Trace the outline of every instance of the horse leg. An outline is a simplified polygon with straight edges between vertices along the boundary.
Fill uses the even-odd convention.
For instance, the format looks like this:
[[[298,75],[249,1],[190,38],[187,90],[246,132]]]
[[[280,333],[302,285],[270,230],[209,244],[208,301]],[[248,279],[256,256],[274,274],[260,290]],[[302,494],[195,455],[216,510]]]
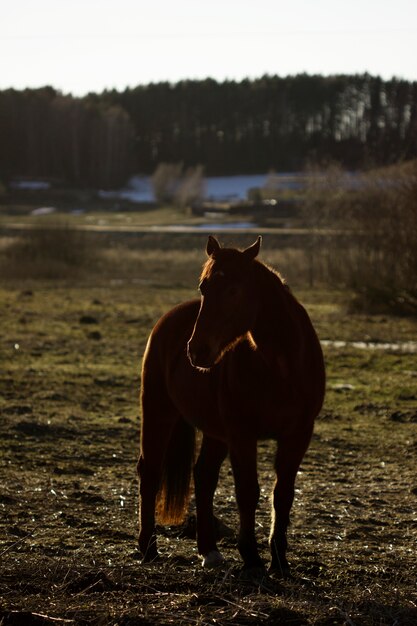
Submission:
[[[141,452],[137,467],[139,479],[139,549],[145,563],[156,559],[158,555],[155,531],[155,515],[156,499],[161,483],[164,458],[172,431],[178,418],[176,413],[167,413],[165,406],[162,412],[148,411],[144,408],[142,417]]]
[[[218,440],[213,439],[204,435],[198,459],[194,469],[195,492],[197,516],[197,543],[199,554],[203,556],[203,567],[207,568],[219,566],[223,561],[223,557],[217,549],[215,531],[213,508],[213,498],[217,483],[221,465],[227,454],[228,449],[226,444]]]
[[[264,564],[259,555],[255,535],[255,513],[259,498],[260,493],[257,475],[257,444],[255,439],[253,440],[244,442],[240,441],[230,448],[230,456],[235,482],[236,497],[240,518],[240,526],[238,538],[238,548],[244,562],[244,568],[255,568],[264,567]]]
[[[278,449],[275,460],[275,469],[277,477],[273,493],[272,525],[270,538],[271,562],[271,570],[285,576],[289,574],[289,566],[286,555],[287,547],[287,530],[290,519],[290,511],[293,503],[295,482],[298,470],[309,443],[300,447],[295,451],[288,453],[287,449],[291,447],[288,443],[288,448],[284,445]]]
[[[158,554],[157,549],[156,536],[154,531],[155,527],[155,511],[156,497],[159,486],[160,475],[159,468],[152,465],[146,462],[144,456],[141,455],[137,467],[139,478],[139,548],[143,562],[149,562],[157,558]]]

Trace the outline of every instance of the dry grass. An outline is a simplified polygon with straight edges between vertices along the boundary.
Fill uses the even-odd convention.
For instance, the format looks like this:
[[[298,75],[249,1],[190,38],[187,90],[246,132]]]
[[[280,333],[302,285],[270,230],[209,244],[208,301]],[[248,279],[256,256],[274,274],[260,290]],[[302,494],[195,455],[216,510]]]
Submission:
[[[94,263],[96,251],[97,241],[90,235],[80,230],[69,227],[65,222],[58,221],[50,224],[46,227],[36,227],[23,231],[20,236],[3,238],[1,249],[1,269],[5,278],[18,278],[63,279],[77,276]]]
[[[88,282],[98,277],[126,280],[135,279],[151,282],[159,276],[163,276],[166,284],[196,286],[198,281],[198,272],[204,262],[207,234],[155,233],[96,233],[77,229],[66,225],[52,223],[46,227],[31,228],[0,238],[0,269],[3,279],[35,279],[80,280]],[[292,286],[307,286],[310,281],[310,249],[304,247],[307,236],[293,241],[284,235],[265,235],[263,239],[262,256],[265,262],[281,269],[285,277]],[[254,242],[254,234],[236,235],[227,234],[220,237],[223,244],[244,247]],[[318,282],[325,283],[321,275]]]
[[[221,547],[228,561],[222,571],[203,572],[194,540],[181,528],[159,528],[161,562],[144,566],[137,561],[137,491],[135,464],[138,452],[138,411],[139,363],[150,328],[162,312],[194,294],[204,251],[191,248],[157,253],[144,244],[139,251],[132,242],[124,248],[120,241],[102,248],[104,274],[92,269],[78,281],[15,280],[0,289],[0,385],[0,625],[68,624],[128,626],[166,624],[233,625],[282,624],[390,626],[414,626],[417,616],[415,539],[416,533],[415,423],[417,408],[414,385],[417,368],[415,356],[326,348],[328,386],[326,403],[298,480],[289,539],[293,579],[283,580],[242,572],[234,535],[222,538]],[[409,340],[416,337],[416,319],[355,314],[347,317],[344,294],[305,290],[303,298],[323,339]],[[260,503],[257,518],[257,535],[263,557],[267,560],[273,445],[265,441],[259,448]],[[233,530],[238,527],[231,468],[225,463],[216,496],[216,511]],[[264,255],[270,262],[285,261],[286,252],[270,249]],[[351,385],[340,391],[340,383]]]

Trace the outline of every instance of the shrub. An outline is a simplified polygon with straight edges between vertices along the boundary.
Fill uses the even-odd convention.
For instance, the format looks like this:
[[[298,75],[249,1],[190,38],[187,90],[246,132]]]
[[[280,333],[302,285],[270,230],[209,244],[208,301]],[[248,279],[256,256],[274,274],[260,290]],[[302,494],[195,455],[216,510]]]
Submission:
[[[253,187],[248,189],[247,194],[247,198],[249,202],[256,203],[261,203],[263,199],[262,191],[260,187]]]
[[[179,187],[183,167],[182,164],[164,163],[160,163],[152,176],[152,185],[155,198],[159,204],[172,204]]]
[[[175,202],[177,206],[184,209],[201,202],[204,196],[204,169],[201,165],[188,169],[182,177],[175,196]]]
[[[160,163],[152,177],[152,183],[155,198],[159,204],[175,205],[181,208],[185,208],[203,200],[204,195],[204,170],[202,166],[198,166],[188,169],[184,172],[182,164],[164,163]]]
[[[355,305],[366,310],[380,310],[385,309],[401,311],[417,310],[417,161],[353,177],[334,166],[321,175],[312,176],[304,207],[304,218],[307,225],[314,229],[330,228],[339,234],[325,238],[313,235],[310,253],[312,261],[318,266],[325,256],[327,277],[330,282],[347,285],[356,293]]]
[[[4,250],[1,261],[2,269],[2,275],[6,278],[66,278],[80,273],[86,266],[94,261],[95,252],[91,244],[91,238],[83,231],[71,228],[64,224],[59,223],[41,227],[35,227],[27,231],[14,241]]]

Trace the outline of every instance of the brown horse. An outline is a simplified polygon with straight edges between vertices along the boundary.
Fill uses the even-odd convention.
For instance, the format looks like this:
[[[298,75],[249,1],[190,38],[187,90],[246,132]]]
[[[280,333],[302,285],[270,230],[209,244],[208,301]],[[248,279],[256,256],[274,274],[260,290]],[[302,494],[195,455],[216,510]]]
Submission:
[[[207,246],[208,259],[203,268],[200,285],[201,299],[180,304],[161,318],[150,335],[143,361],[141,398],[142,406],[141,452],[138,467],[140,486],[140,523],[139,548],[146,562],[158,556],[155,532],[155,509],[157,504],[161,523],[179,523],[187,510],[191,475],[194,471],[198,549],[205,567],[220,565],[223,559],[216,546],[213,499],[221,464],[229,453],[235,482],[236,498],[240,516],[238,545],[245,567],[262,567],[255,537],[255,512],[259,497],[257,474],[257,439],[273,438],[278,444],[275,465],[277,478],[273,493],[273,516],[270,542],[273,570],[284,572],[288,570],[286,533],[293,499],[295,478],[311,438],[314,421],[322,406],[325,378],[321,347],[308,315],[276,272],[257,260],[261,239],[243,251],[221,247],[216,239],[210,235]],[[196,428],[203,433],[198,459],[194,467]]]

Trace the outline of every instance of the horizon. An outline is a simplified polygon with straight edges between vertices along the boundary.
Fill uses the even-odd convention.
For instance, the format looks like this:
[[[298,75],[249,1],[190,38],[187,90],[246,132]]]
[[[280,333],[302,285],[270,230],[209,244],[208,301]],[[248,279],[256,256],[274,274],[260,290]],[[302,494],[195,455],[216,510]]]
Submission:
[[[124,88],[106,87],[99,91],[95,91],[91,90],[81,94],[76,94],[72,92],[60,89],[51,84],[41,84],[36,86],[24,87],[19,88],[14,86],[4,87],[0,87],[0,92],[10,90],[8,89],[17,91],[51,89],[64,96],[69,96],[75,98],[83,98],[89,95],[100,95],[106,92],[110,92],[115,91],[119,93],[129,90],[133,91],[138,88],[145,88],[154,85],[158,85],[167,84],[174,87],[182,83],[202,83],[206,81],[211,81],[217,84],[235,83],[238,84],[246,81],[253,82],[259,81],[263,79],[268,79],[276,78],[284,80],[302,76],[314,77],[326,79],[335,78],[343,76],[349,77],[362,76],[369,76],[372,78],[380,78],[383,82],[396,81],[403,81],[407,83],[412,83],[417,82],[417,79],[408,79],[401,76],[394,75],[387,78],[368,72],[357,72],[349,74],[344,73],[324,74],[320,74],[305,72],[299,72],[299,73],[283,75],[277,74],[267,74],[251,77],[245,76],[238,79],[234,79],[226,78],[222,80],[210,76],[194,78],[184,78],[173,81],[167,80],[151,81],[151,82],[128,85]]]
[[[121,91],[151,84],[212,79],[216,82],[254,80],[266,75],[283,77],[303,74],[324,76],[369,74],[387,80],[394,78],[411,82],[417,81],[417,6],[414,0],[397,0],[394,6],[381,6],[377,0],[352,0],[348,8],[332,0],[294,0],[290,6],[279,0],[259,0],[255,8],[249,0],[214,0],[196,5],[193,0],[162,1],[151,6],[140,0],[119,0],[116,10],[112,0],[39,0],[35,5],[29,0],[15,0],[2,8],[4,30],[0,43],[0,54],[4,61],[0,81],[0,91],[10,88],[21,90],[49,86],[61,92],[76,97],[113,90]]]

